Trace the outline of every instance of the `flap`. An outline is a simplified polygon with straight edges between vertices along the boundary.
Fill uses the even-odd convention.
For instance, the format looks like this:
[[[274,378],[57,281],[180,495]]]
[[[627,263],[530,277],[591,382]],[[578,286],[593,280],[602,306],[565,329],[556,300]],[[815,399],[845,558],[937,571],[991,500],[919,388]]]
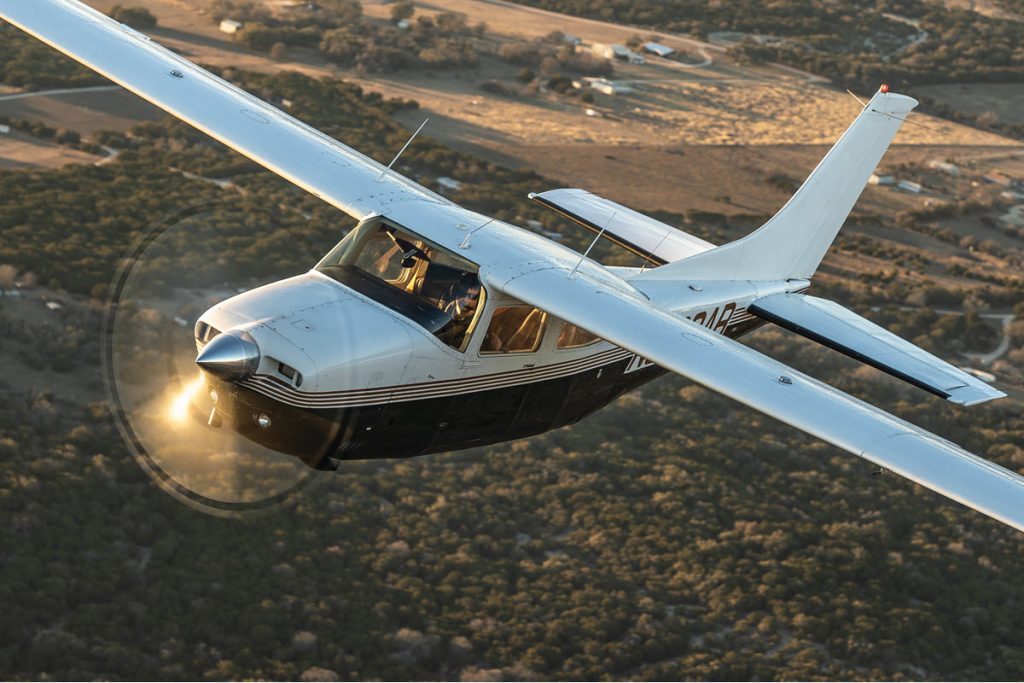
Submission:
[[[1005,396],[1002,392],[836,303],[825,299],[795,294],[779,294],[756,300],[748,307],[749,311],[764,319],[784,327],[955,403],[963,405],[972,405]]]
[[[531,193],[529,197],[594,232],[604,231],[606,236],[617,244],[657,265],[673,262],[712,249],[714,245],[662,222],[582,189],[557,189],[539,193]]]

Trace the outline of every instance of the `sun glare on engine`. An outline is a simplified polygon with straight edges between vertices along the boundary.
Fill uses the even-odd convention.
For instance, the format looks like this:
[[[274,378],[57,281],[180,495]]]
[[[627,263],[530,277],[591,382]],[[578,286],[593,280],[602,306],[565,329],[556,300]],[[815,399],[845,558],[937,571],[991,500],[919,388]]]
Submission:
[[[204,385],[204,378],[201,373],[193,381],[185,385],[171,403],[169,413],[169,418],[174,422],[182,422],[188,417],[189,411],[189,407],[192,401],[199,393]]]

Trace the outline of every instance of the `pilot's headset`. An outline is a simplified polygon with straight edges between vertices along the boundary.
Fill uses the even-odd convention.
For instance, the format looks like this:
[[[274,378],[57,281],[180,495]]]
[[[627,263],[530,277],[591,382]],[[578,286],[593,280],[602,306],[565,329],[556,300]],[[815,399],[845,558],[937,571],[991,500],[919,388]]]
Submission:
[[[479,289],[480,285],[479,280],[475,274],[469,273],[463,273],[451,285],[445,298],[445,307],[467,295],[470,289]]]

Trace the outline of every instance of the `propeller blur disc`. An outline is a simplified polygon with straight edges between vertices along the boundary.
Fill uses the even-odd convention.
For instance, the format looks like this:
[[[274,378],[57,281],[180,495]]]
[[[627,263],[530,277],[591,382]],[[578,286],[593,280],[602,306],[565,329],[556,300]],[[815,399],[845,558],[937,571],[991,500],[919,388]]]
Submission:
[[[220,425],[212,411],[215,399],[196,363],[195,322],[207,308],[239,292],[292,274],[270,263],[238,265],[230,249],[216,249],[216,243],[231,244],[230,234],[225,238],[225,224],[231,223],[233,209],[220,205],[205,205],[184,211],[156,225],[138,241],[124,262],[112,287],[106,326],[104,356],[107,386],[121,432],[139,464],[167,492],[198,510],[221,516],[252,515],[292,503],[305,487],[324,475],[296,459],[256,444]],[[250,210],[242,224],[245,231],[252,231]],[[276,253],[267,250],[268,262]]]

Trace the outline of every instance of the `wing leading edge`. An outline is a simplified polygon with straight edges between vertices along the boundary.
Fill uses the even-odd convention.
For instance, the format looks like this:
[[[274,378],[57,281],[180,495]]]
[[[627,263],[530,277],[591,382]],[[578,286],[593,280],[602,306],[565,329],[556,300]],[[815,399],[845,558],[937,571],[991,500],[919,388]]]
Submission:
[[[650,304],[641,294],[607,286],[578,273],[571,277],[565,268],[540,268],[526,273],[481,271],[486,283],[522,301],[530,303],[679,374],[870,461],[1024,532],[1024,478],[973,454],[956,445],[742,345]]]
[[[386,167],[156,44],[140,33],[75,0],[0,0],[0,17],[101,74],[357,219],[384,212],[395,203],[416,200],[447,204],[448,200],[393,172],[380,176]]]

